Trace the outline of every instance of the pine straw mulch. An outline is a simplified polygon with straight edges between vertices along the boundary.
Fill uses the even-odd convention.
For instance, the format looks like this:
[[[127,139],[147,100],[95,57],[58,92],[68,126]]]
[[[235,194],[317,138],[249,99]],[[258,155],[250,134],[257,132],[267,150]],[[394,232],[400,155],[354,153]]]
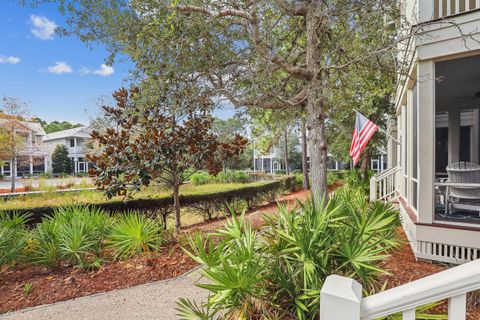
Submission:
[[[87,271],[71,267],[63,267],[57,270],[50,270],[40,266],[30,266],[12,269],[5,269],[0,275],[0,314],[5,312],[23,309],[29,307],[71,299],[89,295],[177,277],[195,268],[197,264],[188,257],[182,250],[178,241],[173,240],[156,253],[149,256],[140,255],[125,261],[110,262],[103,265],[97,270]],[[401,248],[382,264],[383,268],[389,272],[382,280],[387,282],[387,289],[445,270],[446,266],[420,261],[416,261],[407,242],[405,241]],[[272,215],[276,213],[276,204],[266,204],[246,214],[245,218],[256,228],[261,228],[264,215]],[[184,228],[183,235],[199,230],[203,232],[213,231],[224,225],[226,219],[219,219]],[[305,200],[310,194],[304,191],[297,191],[282,197],[280,201],[289,207],[294,206],[297,200]],[[24,294],[24,284],[31,284],[31,289],[28,294]],[[480,319],[477,315],[473,315],[468,319]],[[442,305],[438,310],[445,311],[446,306]],[[406,240],[402,231],[402,237]]]

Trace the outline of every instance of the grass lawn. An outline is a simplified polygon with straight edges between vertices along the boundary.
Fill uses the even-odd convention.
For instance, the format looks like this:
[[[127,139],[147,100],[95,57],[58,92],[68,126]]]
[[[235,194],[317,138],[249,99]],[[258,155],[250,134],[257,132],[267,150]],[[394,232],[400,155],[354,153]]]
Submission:
[[[49,206],[75,205],[90,204],[95,204],[121,200],[123,198],[117,197],[108,200],[103,192],[94,190],[86,190],[86,191],[62,193],[49,192],[39,195],[29,195],[21,196],[11,199],[0,201],[0,210],[30,209]],[[263,182],[243,183],[223,183],[199,185],[195,186],[190,184],[181,185],[180,191],[181,195],[185,195],[208,194],[254,186],[259,186],[270,183],[272,181],[261,181]],[[172,192],[164,187],[158,186],[150,186],[133,195],[131,199],[159,199],[170,196]]]

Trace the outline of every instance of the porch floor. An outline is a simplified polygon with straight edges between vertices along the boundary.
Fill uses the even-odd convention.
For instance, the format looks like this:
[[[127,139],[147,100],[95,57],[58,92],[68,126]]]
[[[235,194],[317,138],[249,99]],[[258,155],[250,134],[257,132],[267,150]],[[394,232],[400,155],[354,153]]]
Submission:
[[[480,216],[479,212],[471,211],[455,210],[457,211],[447,214],[445,213],[445,209],[443,205],[437,205],[435,212],[434,220],[437,221],[453,222],[480,225]]]

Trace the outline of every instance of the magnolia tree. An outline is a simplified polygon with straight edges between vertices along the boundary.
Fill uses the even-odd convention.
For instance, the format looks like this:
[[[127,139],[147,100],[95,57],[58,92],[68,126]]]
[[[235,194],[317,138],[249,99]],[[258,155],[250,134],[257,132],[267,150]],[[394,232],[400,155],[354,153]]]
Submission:
[[[175,226],[178,231],[181,227],[179,187],[196,169],[206,169],[212,174],[218,173],[227,159],[241,153],[247,142],[242,136],[236,135],[229,140],[222,140],[211,130],[213,119],[209,114],[210,99],[191,88],[175,89],[168,85],[169,90],[165,88],[163,92],[157,93],[155,99],[146,98],[137,87],[130,90],[123,89],[116,91],[113,95],[116,105],[103,107],[107,116],[114,125],[103,132],[93,131],[92,136],[99,148],[96,153],[87,156],[94,166],[89,173],[95,177],[96,184],[107,192],[108,197],[117,195],[128,196],[133,192],[156,181],[165,184],[173,190],[175,218]]]

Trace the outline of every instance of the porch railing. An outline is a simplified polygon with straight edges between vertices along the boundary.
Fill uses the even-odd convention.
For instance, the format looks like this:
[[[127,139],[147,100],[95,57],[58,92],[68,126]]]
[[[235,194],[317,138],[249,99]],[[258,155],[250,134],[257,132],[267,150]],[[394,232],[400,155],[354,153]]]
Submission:
[[[396,178],[397,174],[400,170],[400,167],[393,167],[384,171],[379,174],[373,176],[370,181],[370,201],[381,200],[386,201],[391,199],[395,197],[396,187]]]
[[[434,18],[440,18],[461,13],[480,8],[480,0],[452,0],[454,1],[448,0],[447,1],[441,0],[434,0],[433,6],[434,14]],[[426,0],[419,0],[422,1]]]
[[[415,320],[416,308],[435,302],[448,299],[448,320],[466,320],[466,301],[467,293],[480,289],[480,260],[476,260],[406,284],[368,297],[362,298],[362,285],[352,279],[334,275],[328,277],[321,291],[320,308],[320,319],[325,320],[365,320],[376,319],[398,313],[403,313],[403,320]]]

